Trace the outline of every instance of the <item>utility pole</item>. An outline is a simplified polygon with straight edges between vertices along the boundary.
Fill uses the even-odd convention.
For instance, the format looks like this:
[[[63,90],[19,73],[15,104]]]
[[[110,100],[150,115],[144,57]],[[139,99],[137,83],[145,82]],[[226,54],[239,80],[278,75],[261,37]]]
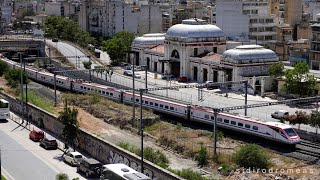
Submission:
[[[244,110],[246,110],[244,112],[246,117],[247,115],[247,101],[248,87],[248,81],[246,81],[245,84],[245,106]]]
[[[134,127],[135,119],[135,72],[134,68],[135,70],[135,65],[134,65],[135,63],[133,58],[132,62],[132,66],[133,78],[132,86],[133,96],[132,102],[133,100],[132,106],[133,110],[132,111],[132,127]]]
[[[29,122],[28,111],[28,91],[27,87],[28,89],[27,83],[26,81],[26,88],[25,93],[26,99],[25,100],[26,110],[27,118],[26,116],[27,124],[27,126]],[[25,69],[26,63],[24,59],[24,61],[24,72],[25,74]],[[26,80],[27,82],[27,78],[28,76],[26,72],[26,74]]]
[[[0,148],[0,176],[2,180],[2,176],[1,163],[1,158],[2,160],[1,155],[1,145]]]
[[[21,83],[20,81],[21,93],[21,100],[22,114],[21,119],[22,117],[22,125],[24,122],[24,104],[23,89],[23,64],[22,55],[20,52],[19,56],[20,60],[20,79]]]
[[[144,139],[143,134],[144,136],[143,130],[144,132],[143,128],[143,124],[142,113],[142,101],[143,89],[140,89],[140,126],[141,142],[141,173],[145,172],[143,171],[144,167],[143,169],[144,164],[143,157],[144,157],[143,154],[144,150],[143,149],[143,137]]]
[[[54,88],[55,102],[55,108],[57,105],[57,99],[56,86],[56,74],[54,71]]]
[[[147,86],[147,66],[145,66],[145,89],[149,88]]]
[[[216,134],[217,128],[217,117],[218,111],[216,110],[214,110],[214,130],[213,128],[214,132],[214,159],[217,160],[216,146],[217,144],[217,132]]]

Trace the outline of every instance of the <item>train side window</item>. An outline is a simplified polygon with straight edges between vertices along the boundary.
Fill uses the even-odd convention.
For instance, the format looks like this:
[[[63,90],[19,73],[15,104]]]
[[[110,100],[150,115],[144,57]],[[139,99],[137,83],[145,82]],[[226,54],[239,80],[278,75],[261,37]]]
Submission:
[[[113,93],[110,93],[110,96],[113,96]]]
[[[224,118],[224,123],[229,123],[229,120],[225,119]]]
[[[170,110],[174,110],[174,108],[172,107],[170,107]]]
[[[218,120],[217,118],[218,122],[222,122],[222,118],[218,118]]]
[[[88,88],[84,87],[85,90]]]
[[[142,103],[144,103],[144,100],[142,100]]]
[[[254,129],[252,130],[258,130],[258,127],[256,126],[251,127]]]
[[[231,121],[231,123],[232,125],[236,125],[236,122],[235,121]]]
[[[101,95],[101,90],[99,90],[98,91]]]
[[[150,102],[150,105],[153,105],[153,102]]]
[[[209,115],[205,115],[205,117],[204,115],[205,119],[209,119]]]
[[[106,95],[109,95],[109,92],[106,92]]]
[[[163,106],[164,105],[160,104],[160,108],[163,108]]]
[[[105,91],[102,91],[103,94],[105,94]]]
[[[158,107],[158,103],[155,103],[155,106]]]
[[[238,126],[243,127],[243,123],[238,123]]]
[[[83,89],[83,86],[80,86],[81,89]]]
[[[145,104],[149,104],[149,102],[147,101],[145,101]]]
[[[169,107],[167,106],[165,106],[165,109],[169,109]]]
[[[139,102],[139,99],[136,99],[136,102]]]
[[[211,116],[211,120],[214,120],[214,116]]]
[[[250,128],[252,127],[248,124],[245,124],[245,128],[251,129]]]

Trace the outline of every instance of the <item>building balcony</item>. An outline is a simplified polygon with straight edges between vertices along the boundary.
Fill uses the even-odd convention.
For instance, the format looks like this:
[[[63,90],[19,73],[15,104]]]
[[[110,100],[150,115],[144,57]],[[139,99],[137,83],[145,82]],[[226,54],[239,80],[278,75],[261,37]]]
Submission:
[[[316,53],[320,53],[320,48],[316,49],[310,49],[310,52]]]
[[[307,63],[308,59],[307,58],[297,57],[291,57],[290,55],[289,60],[291,62],[297,62],[306,61]]]
[[[249,36],[276,36],[277,34],[277,32],[271,31],[264,31],[262,32],[249,32]]]
[[[274,27],[278,25],[275,23],[249,23],[249,27]]]

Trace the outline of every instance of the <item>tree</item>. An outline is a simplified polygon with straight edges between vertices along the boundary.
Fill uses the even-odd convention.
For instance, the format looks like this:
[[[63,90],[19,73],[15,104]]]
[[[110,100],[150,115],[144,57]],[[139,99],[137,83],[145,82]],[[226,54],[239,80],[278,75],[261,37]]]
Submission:
[[[64,173],[60,173],[56,175],[56,180],[69,180],[69,176],[66,174]]]
[[[96,43],[96,39],[89,34],[88,32],[84,31],[81,30],[80,25],[76,22],[67,18],[59,16],[51,16],[47,18],[46,19],[44,27],[44,29],[47,37],[57,38],[66,40],[77,43],[78,44],[83,47],[87,47],[88,44],[94,44]]]
[[[60,112],[59,118],[57,119],[61,120],[64,125],[63,131],[63,135],[65,139],[66,143],[70,143],[75,151],[75,146],[74,141],[77,137],[79,133],[79,124],[77,120],[78,110],[73,108],[72,109],[68,107],[67,99],[65,99],[65,107],[63,112]]]
[[[198,162],[198,165],[202,165],[200,166],[207,165],[208,163],[208,155],[206,147],[205,147],[201,144],[200,150],[198,152],[196,156],[197,157],[195,157]]]
[[[284,67],[283,63],[279,62],[277,63],[275,63],[270,66],[268,70],[269,74],[275,78],[278,78],[284,75]]]
[[[309,75],[309,67],[307,63],[305,62],[298,62],[294,67],[294,69],[287,70],[285,73],[286,81],[285,79],[284,90],[289,94],[295,94],[301,96],[310,96],[315,94],[316,88],[316,81],[313,75]]]
[[[0,61],[0,78],[3,74],[4,76],[4,74],[9,68],[9,66],[5,63],[6,62]]]
[[[132,33],[126,32],[118,32],[113,38],[102,42],[102,46],[103,50],[108,52],[112,61],[112,65],[119,65],[123,60],[126,55],[131,49],[131,45],[134,39],[134,35]]]
[[[92,62],[90,61],[84,61],[83,64],[86,70],[87,69],[91,69]]]
[[[298,128],[300,129],[300,125],[303,124],[308,124],[309,120],[309,117],[306,112],[300,111],[296,111],[295,114],[289,116],[288,120],[290,124],[294,124],[292,125],[298,124]]]
[[[313,110],[310,115],[310,117],[309,122],[311,126],[316,128],[316,135],[318,131],[318,129],[320,126],[320,113],[319,111],[315,111]]]
[[[253,144],[249,144],[242,146],[239,150],[235,152],[233,156],[236,163],[238,165],[245,168],[250,168],[259,169],[257,168],[263,169],[267,169],[270,165],[270,159],[267,154],[265,150],[261,147],[257,145]]]

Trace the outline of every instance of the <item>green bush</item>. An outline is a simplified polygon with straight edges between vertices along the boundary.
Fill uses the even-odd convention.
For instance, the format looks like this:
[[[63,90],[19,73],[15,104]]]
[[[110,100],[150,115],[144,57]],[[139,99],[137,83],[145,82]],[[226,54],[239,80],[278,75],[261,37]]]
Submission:
[[[204,166],[202,165],[207,165],[208,163],[208,155],[207,148],[202,145],[201,145],[200,149],[197,154],[195,158],[197,160],[198,164],[199,165]]]
[[[228,164],[224,164],[223,163],[222,168],[220,172],[222,175],[227,176],[228,176],[233,169],[233,167]]]
[[[258,169],[256,168],[264,169],[268,169],[268,168],[270,165],[270,159],[267,154],[265,150],[261,147],[257,145],[253,144],[248,144],[243,146],[233,154],[235,155],[233,156],[236,163],[238,165],[245,168],[253,168]]]
[[[169,161],[165,154],[159,150],[154,150],[154,149],[150,147],[146,147],[145,149],[144,147],[144,152],[143,154],[145,159],[163,168],[167,168],[169,165]],[[117,144],[118,146],[131,152],[139,156],[141,156],[141,149],[137,147],[126,142],[121,142]]]
[[[69,180],[69,176],[66,174],[64,173],[60,173],[56,175],[56,180]]]
[[[83,64],[84,68],[87,69],[91,69],[92,62],[90,61],[84,61]]]
[[[213,180],[210,178],[208,178],[201,176],[201,174],[190,169],[174,170],[170,168],[168,168],[168,170],[175,174],[176,174],[181,177],[187,180]]]
[[[5,73],[9,68],[9,67],[5,62],[1,61],[0,62],[0,77],[5,74]]]
[[[9,85],[13,88],[16,88],[19,83],[20,83],[21,75],[21,71],[18,69],[10,69],[12,68],[8,69],[5,73],[5,79],[7,80],[8,84]],[[28,81],[27,80],[27,75],[24,71],[22,74],[23,78],[23,82],[25,85]]]
[[[224,135],[222,131],[217,130],[216,135],[217,133],[217,141],[219,141],[223,139]],[[210,137],[213,139],[214,137],[214,132],[213,134],[212,132]]]

